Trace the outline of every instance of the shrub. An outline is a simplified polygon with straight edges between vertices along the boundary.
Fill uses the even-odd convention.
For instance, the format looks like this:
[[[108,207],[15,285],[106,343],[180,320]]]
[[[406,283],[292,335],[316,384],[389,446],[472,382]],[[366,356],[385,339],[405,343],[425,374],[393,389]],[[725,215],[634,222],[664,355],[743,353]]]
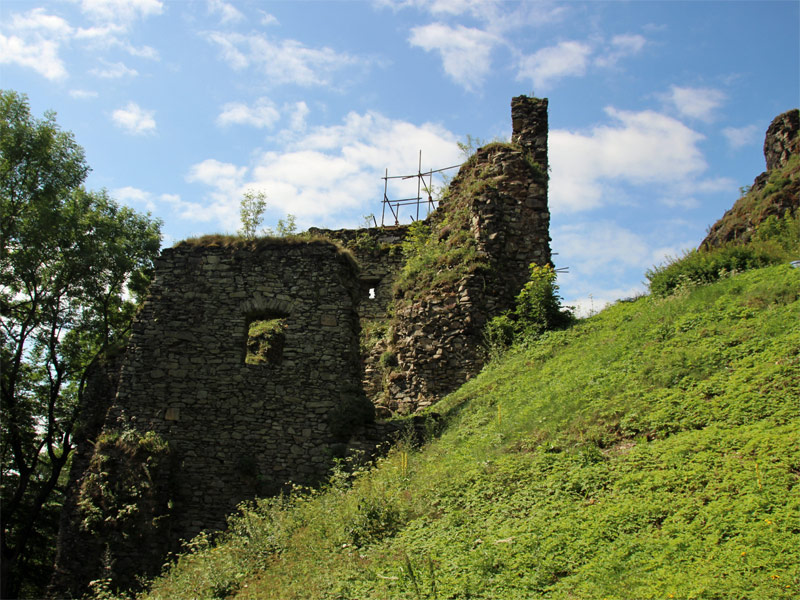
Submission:
[[[755,247],[751,245],[745,246],[730,244],[711,251],[699,250],[691,250],[679,259],[675,259],[647,271],[646,275],[651,293],[657,296],[665,297],[684,287],[711,283],[731,274],[780,262],[780,258],[763,246]]]
[[[559,329],[569,325],[573,318],[571,310],[561,305],[561,299],[558,293],[558,287],[555,282],[557,275],[552,265],[530,265],[531,273],[529,280],[517,296],[515,308],[490,320],[485,330],[486,341],[491,351],[509,347],[517,339],[534,339],[542,335],[545,331]]]

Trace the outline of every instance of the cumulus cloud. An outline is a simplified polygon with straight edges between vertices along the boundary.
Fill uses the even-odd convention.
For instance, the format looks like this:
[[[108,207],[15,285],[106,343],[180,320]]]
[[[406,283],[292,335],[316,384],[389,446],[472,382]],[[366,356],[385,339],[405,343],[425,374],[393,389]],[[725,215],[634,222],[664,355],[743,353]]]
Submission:
[[[455,136],[440,126],[428,123],[420,125],[388,118],[378,113],[369,112],[364,114],[350,113],[340,125],[314,128],[293,138],[284,149],[258,154],[248,165],[236,165],[209,159],[193,166],[187,175],[187,180],[208,185],[208,203],[202,214],[206,217],[210,215],[229,231],[238,228],[239,198],[248,189],[264,190],[268,197],[268,213],[271,218],[281,218],[290,213],[296,216],[300,225],[353,226],[340,220],[340,214],[346,210],[360,209],[364,212],[378,212],[383,194],[382,176],[388,167],[391,174],[414,174],[418,169],[419,150],[423,150],[423,168],[436,168],[459,163],[460,155]],[[392,199],[416,194],[416,182],[393,180],[389,192]],[[294,109],[297,116],[305,115],[307,108],[303,102],[285,110]],[[408,220],[409,214],[402,214],[403,220]]]
[[[755,125],[748,125],[741,127],[727,127],[722,130],[722,133],[726,139],[731,148],[736,149],[759,142],[760,140],[760,129]]]
[[[66,78],[68,74],[65,66],[58,54],[59,44],[53,41],[47,40],[27,41],[17,36],[6,36],[0,33],[0,64],[15,64],[19,66],[32,69],[48,80],[58,80]]]
[[[473,90],[482,83],[491,66],[490,56],[492,48],[499,40],[495,36],[478,29],[461,26],[453,27],[440,23],[413,28],[409,40],[412,46],[420,47],[427,51],[436,51],[440,54],[445,72],[454,81],[468,90]]]
[[[347,67],[366,64],[363,60],[345,53],[340,53],[328,47],[318,48],[310,48],[295,40],[282,40],[274,41],[263,35],[255,34],[248,35],[224,32],[212,32],[205,35],[208,40],[220,47],[222,57],[232,68],[239,70],[252,67],[260,71],[270,83],[281,84],[291,83],[303,86],[329,85],[335,72]]]
[[[239,167],[231,163],[225,163],[212,159],[208,159],[192,166],[185,179],[190,182],[199,182],[223,191],[228,191],[235,190],[241,186],[247,171],[247,167]]]
[[[564,41],[555,46],[543,48],[531,55],[523,57],[519,62],[518,79],[530,79],[533,83],[535,89],[548,88],[556,81],[567,76],[579,76],[585,74],[592,48],[587,44],[575,41]]]
[[[652,264],[653,253],[644,236],[633,232],[612,221],[593,221],[569,224],[555,229],[553,233],[553,246],[558,248],[559,261],[569,266],[570,272],[579,275],[595,275],[599,272],[613,274],[628,267],[645,268]]]
[[[663,98],[676,109],[681,116],[708,122],[714,120],[716,116],[715,110],[720,107],[727,97],[722,91],[710,88],[701,88],[681,87],[673,85],[668,93]]]
[[[208,211],[206,207],[199,203],[185,201],[177,194],[162,193],[158,194],[130,186],[125,186],[111,191],[111,196],[121,203],[136,207],[144,207],[147,211],[160,214],[170,213],[181,220],[208,221],[214,220],[214,215]]]
[[[141,135],[155,132],[156,128],[156,122],[154,118],[155,111],[142,109],[139,105],[133,102],[129,102],[125,107],[115,110],[112,114],[112,121],[119,127],[130,134],[137,135]]]
[[[503,0],[376,0],[376,4],[393,9],[395,11],[408,8],[418,9],[437,17],[450,17],[466,15],[483,23],[487,31],[497,33],[506,30],[528,26],[537,26],[560,20],[568,13],[569,9],[561,3],[545,0],[534,2],[525,2],[513,5]]]
[[[289,121],[291,130],[299,132],[306,130],[306,119],[310,111],[310,109],[304,101],[299,101],[287,107],[287,110],[290,114]]]
[[[616,222],[608,220],[572,222],[552,229],[552,248],[557,252],[558,265],[570,269],[567,273],[559,274],[559,284],[565,297],[564,304],[575,306],[579,316],[587,316],[602,309],[606,305],[620,299],[632,297],[643,293],[647,290],[643,284],[632,286],[628,282],[634,277],[641,276],[645,270],[663,261],[667,255],[674,255],[677,251],[675,247],[654,246],[651,241],[656,237],[643,233],[634,231]]]
[[[549,152],[552,174],[550,189],[550,207],[555,212],[571,213],[595,208],[609,201],[609,184],[622,183],[637,185],[659,183],[663,192],[690,180],[696,186],[696,177],[708,167],[697,145],[704,137],[671,117],[651,111],[634,112],[622,111],[610,107],[605,110],[614,124],[596,126],[586,133],[557,130],[550,131]]]
[[[11,26],[16,32],[27,31],[33,31],[42,34],[47,34],[53,37],[67,37],[72,34],[72,28],[67,21],[60,17],[55,15],[47,14],[44,8],[36,8],[24,14],[14,14],[11,18]]]
[[[74,28],[64,19],[56,15],[48,14],[44,8],[36,8],[24,13],[13,13],[0,27],[4,31],[0,32],[0,64],[12,64],[31,69],[50,80],[62,80],[68,76],[68,71],[60,55],[61,45],[76,41],[94,50],[120,47],[131,55],[139,58],[158,59],[158,52],[150,46],[134,46],[125,39],[130,23],[138,17],[160,13],[161,3],[154,0],[85,0],[82,4],[83,11],[98,22],[94,26]],[[108,69],[95,71],[109,73],[101,76],[118,76]]]
[[[280,114],[271,101],[267,98],[259,98],[253,106],[247,106],[246,104],[234,102],[225,104],[220,114],[217,119],[217,123],[222,126],[234,124],[248,125],[259,128],[270,128],[280,119]]]
[[[52,81],[65,79],[68,75],[66,67],[59,55],[60,46],[73,34],[73,29],[63,18],[49,14],[42,8],[37,8],[23,14],[13,14],[3,29],[9,29],[9,35],[0,32],[0,64],[15,64],[21,67],[32,69],[47,79]]]

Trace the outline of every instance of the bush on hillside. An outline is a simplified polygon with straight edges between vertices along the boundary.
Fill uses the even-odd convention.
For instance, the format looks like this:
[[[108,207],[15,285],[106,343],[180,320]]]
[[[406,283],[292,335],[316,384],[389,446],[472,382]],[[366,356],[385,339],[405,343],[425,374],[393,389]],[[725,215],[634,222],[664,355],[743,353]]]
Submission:
[[[534,339],[539,337],[546,331],[564,328],[572,322],[573,315],[570,309],[562,306],[556,283],[556,272],[552,266],[531,264],[531,273],[530,278],[516,298],[516,306],[512,311],[508,311],[490,320],[486,328],[485,336],[490,349],[500,349],[510,347],[517,339]]]
[[[646,272],[650,290],[655,296],[665,297],[685,287],[711,283],[736,273],[800,258],[800,211],[787,211],[783,217],[770,216],[760,223],[753,233],[751,241],[743,245],[732,242],[711,250],[703,249],[688,251],[682,257],[673,259]]]
[[[763,267],[778,262],[773,254],[764,249],[730,244],[711,251],[691,250],[679,258],[673,259],[646,272],[650,291],[653,295],[661,297],[669,296],[684,287],[712,283],[726,276],[751,269]]]

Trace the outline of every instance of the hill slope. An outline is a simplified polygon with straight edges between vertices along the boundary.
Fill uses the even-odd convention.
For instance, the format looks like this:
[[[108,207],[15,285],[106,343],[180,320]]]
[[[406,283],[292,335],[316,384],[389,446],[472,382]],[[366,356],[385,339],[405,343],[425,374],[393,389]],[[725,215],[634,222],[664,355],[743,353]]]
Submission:
[[[231,520],[231,531],[214,544],[196,539],[174,568],[153,584],[147,598],[527,598],[795,598],[800,590],[800,271],[785,264],[745,272],[707,286],[687,287],[667,298],[646,297],[618,304],[568,330],[550,333],[524,347],[514,348],[437,406],[447,422],[442,435],[418,451],[402,445],[371,470],[338,471],[325,491],[300,493],[291,499],[261,500]]]

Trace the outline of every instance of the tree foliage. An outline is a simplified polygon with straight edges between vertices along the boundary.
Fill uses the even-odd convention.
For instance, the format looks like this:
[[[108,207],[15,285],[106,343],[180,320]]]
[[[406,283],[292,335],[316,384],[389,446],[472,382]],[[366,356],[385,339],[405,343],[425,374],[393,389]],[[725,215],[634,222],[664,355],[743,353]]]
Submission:
[[[557,273],[551,265],[538,265],[533,262],[530,266],[530,278],[516,297],[515,308],[491,319],[487,325],[485,333],[490,350],[494,351],[506,348],[518,340],[537,338],[547,331],[567,327],[574,320],[570,307],[563,307],[558,292],[559,288],[556,283]]]
[[[247,190],[240,201],[240,217],[242,225],[238,233],[243,237],[247,239],[254,239],[263,220],[263,215],[266,210],[267,205],[265,192],[259,191]]]
[[[84,389],[88,366],[126,338],[135,309],[135,300],[146,290],[153,261],[160,247],[160,223],[114,202],[105,191],[91,192],[82,185],[89,171],[83,151],[70,132],[61,131],[52,112],[37,120],[31,115],[27,98],[12,91],[0,91],[0,317],[0,357],[2,361],[2,442],[0,446],[2,465],[2,598],[18,597],[25,575],[36,577],[36,569],[44,566],[48,558],[34,554],[38,536],[55,534],[40,528],[48,510],[55,510],[71,449],[78,403]]]

